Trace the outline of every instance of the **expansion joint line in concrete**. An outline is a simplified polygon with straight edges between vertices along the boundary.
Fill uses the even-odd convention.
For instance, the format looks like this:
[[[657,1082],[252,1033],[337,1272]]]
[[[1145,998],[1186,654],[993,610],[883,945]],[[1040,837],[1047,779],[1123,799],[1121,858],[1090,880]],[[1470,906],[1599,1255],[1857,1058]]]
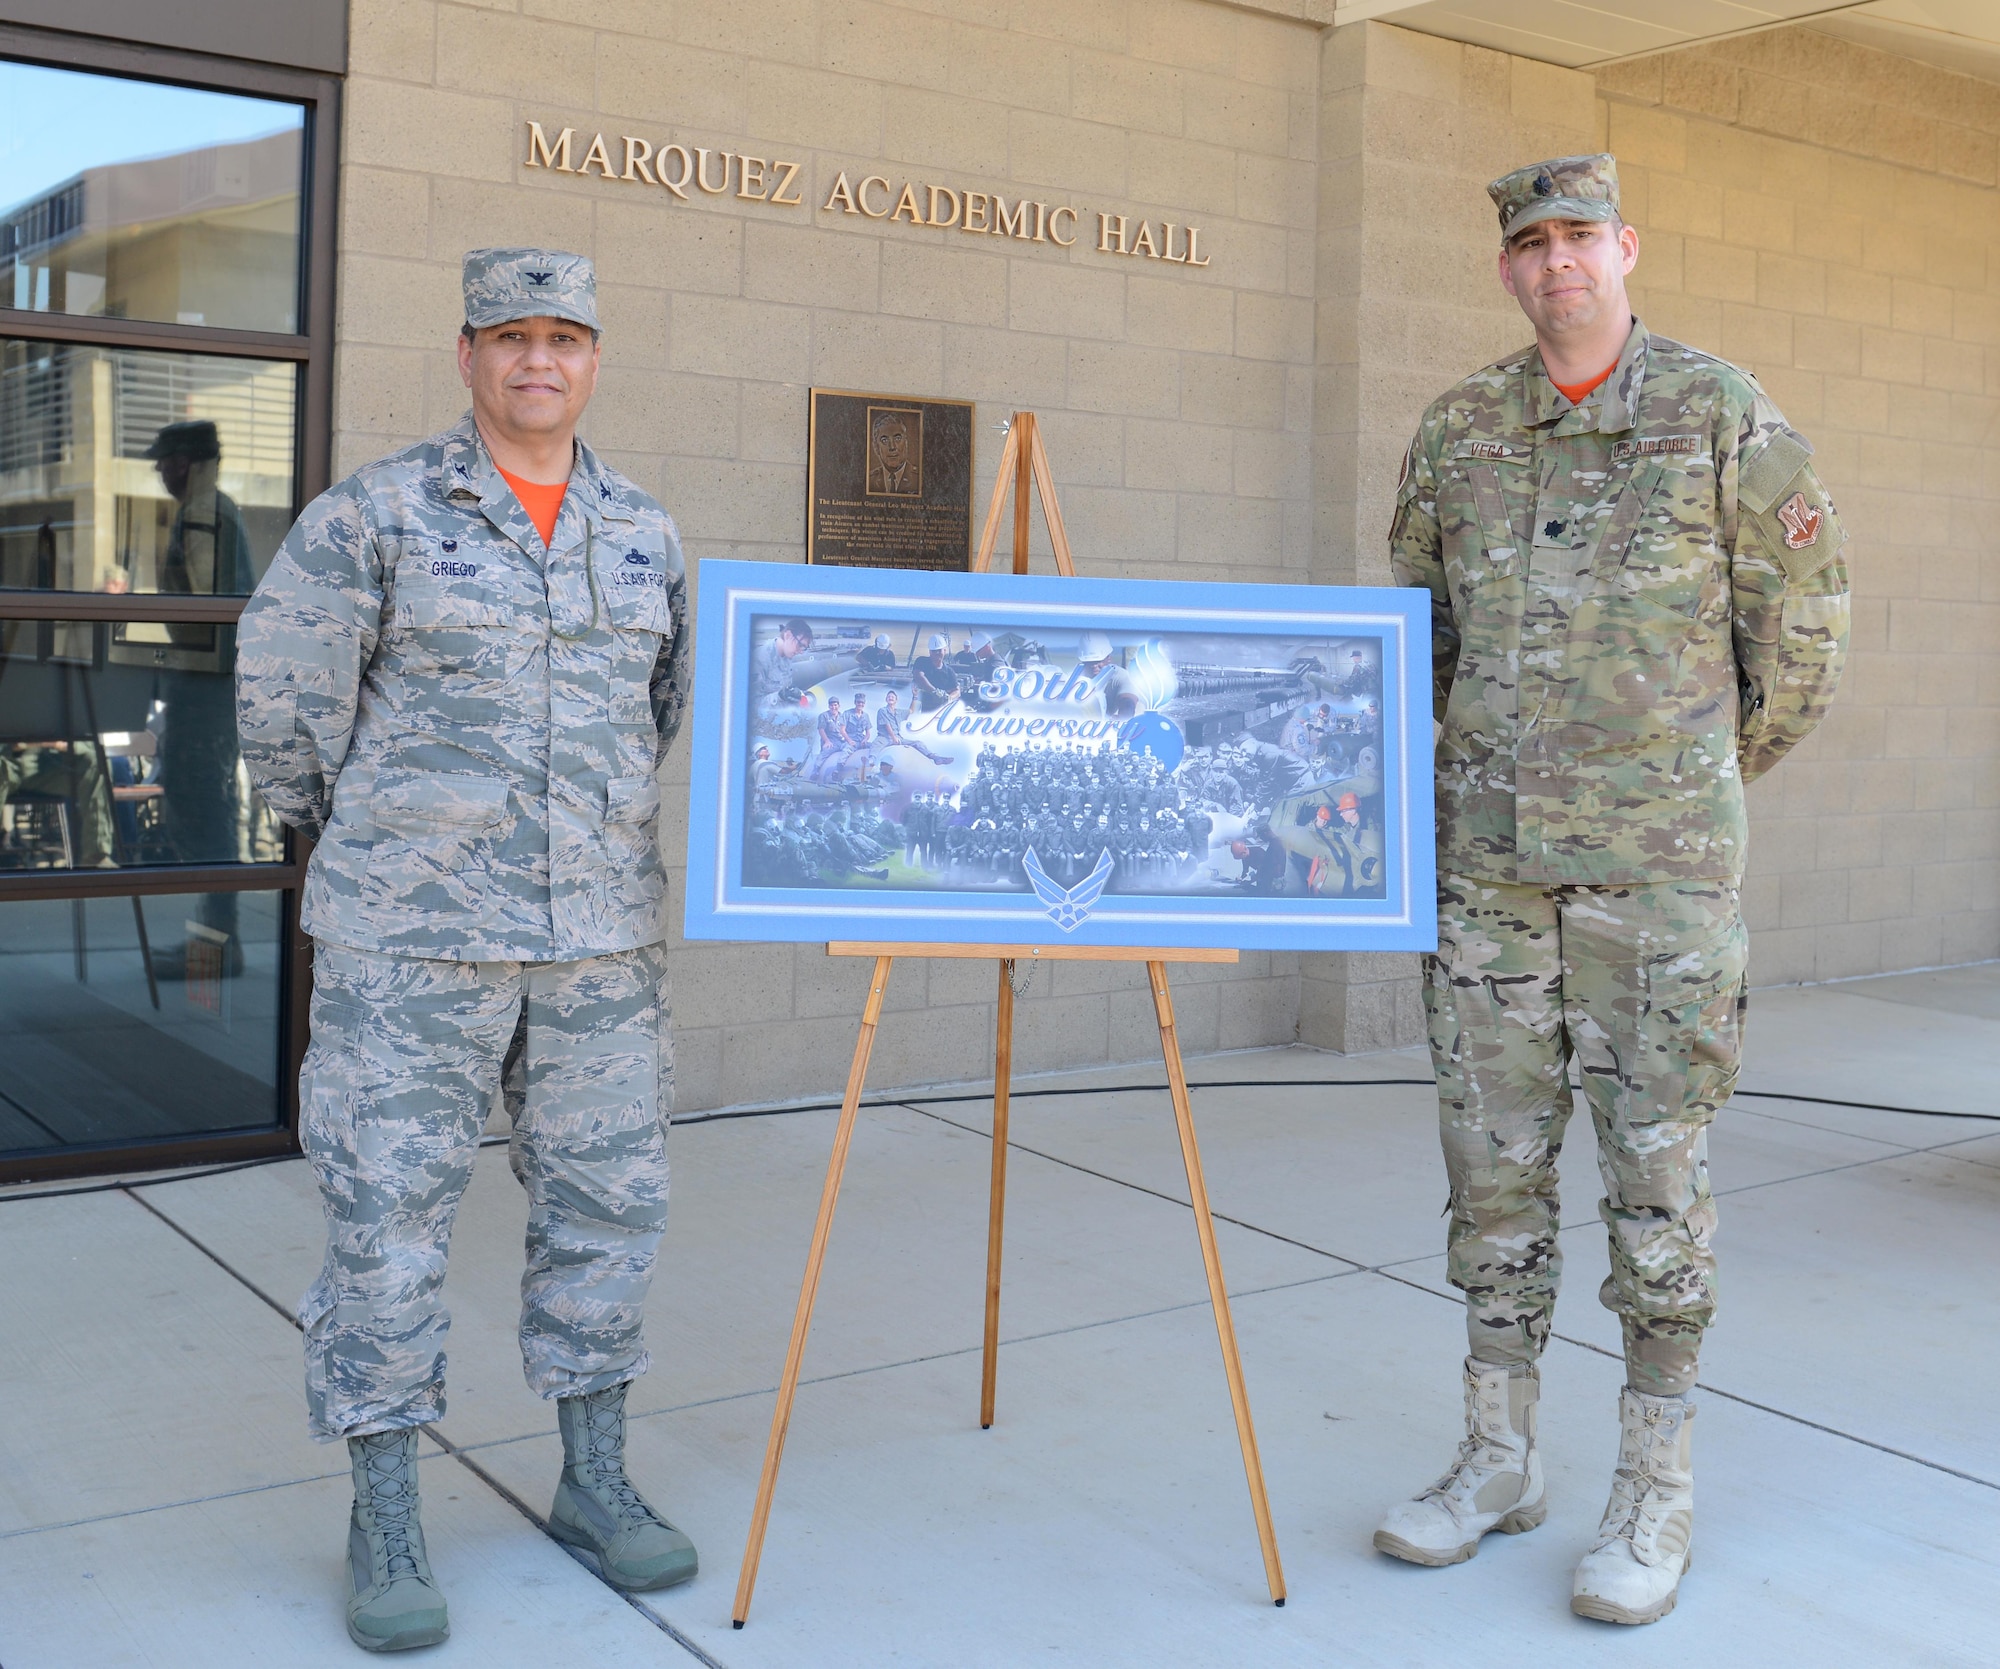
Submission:
[[[430,1437],[453,1459],[471,1473],[545,1536],[549,1536],[548,1521],[505,1484],[431,1425],[425,1429]],[[635,1611],[709,1669],[728,1669],[726,1665],[709,1653],[638,1596],[604,1582],[605,1586]],[[602,1577],[582,1555],[565,1546],[564,1551],[581,1567],[603,1582]]]
[[[1189,1200],[1061,1158],[1010,1139],[1007,1144],[1009,1150],[1023,1153],[1187,1210],[1193,1209]],[[1346,1265],[1356,1273],[1369,1268],[1361,1262],[1211,1209],[1213,1219]],[[894,1103],[950,1127],[990,1140],[990,1132],[934,1112],[913,1102]]]
[[[582,1557],[550,1536],[548,1523],[509,1488],[448,1439],[434,1422],[421,1429],[442,1451],[484,1484],[614,1595],[709,1669],[728,1668],[636,1595],[612,1585]],[[297,1315],[198,1238],[128,1187],[119,1190],[202,1254],[264,1304],[286,1320],[294,1330],[301,1330]]]
[[[2000,1480],[1990,1479],[1788,1411],[1702,1381],[1698,1387],[1703,1394],[1751,1408],[1780,1419],[1939,1472],[2000,1493]],[[1455,1305],[1462,1301],[1453,1294],[1443,1293],[1383,1266],[1367,1272]],[[1615,1361],[1623,1362],[1622,1353],[1580,1338],[1553,1331],[1550,1338]]]
[[[1702,1383],[1705,1393],[1988,1489],[2000,1492],[2000,1482],[1798,1415],[1751,1398]],[[1353,1272],[1371,1274],[1456,1305],[1461,1299],[1394,1272],[1394,1264],[1368,1265],[1301,1240],[1216,1212],[1215,1219],[1350,1266]],[[1010,1140],[1009,1148],[1191,1211],[1189,1201]],[[1923,1151],[1913,1149],[1831,1167],[1799,1177],[1783,1178],[1724,1191],[1732,1194],[1881,1163],[1893,1158]],[[990,1139],[990,1133],[906,1101],[898,1105],[957,1129]],[[1551,1338],[1621,1362],[1620,1353],[1567,1334],[1551,1333]]]

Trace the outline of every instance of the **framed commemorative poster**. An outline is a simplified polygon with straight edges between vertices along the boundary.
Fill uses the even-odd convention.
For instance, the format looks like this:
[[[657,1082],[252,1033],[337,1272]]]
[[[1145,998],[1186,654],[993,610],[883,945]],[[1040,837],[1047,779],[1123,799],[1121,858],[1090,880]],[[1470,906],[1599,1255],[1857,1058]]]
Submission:
[[[1428,594],[1406,589],[1165,582],[780,566],[717,559],[700,564],[686,933],[691,938],[1294,949],[1430,949],[1436,944]]]

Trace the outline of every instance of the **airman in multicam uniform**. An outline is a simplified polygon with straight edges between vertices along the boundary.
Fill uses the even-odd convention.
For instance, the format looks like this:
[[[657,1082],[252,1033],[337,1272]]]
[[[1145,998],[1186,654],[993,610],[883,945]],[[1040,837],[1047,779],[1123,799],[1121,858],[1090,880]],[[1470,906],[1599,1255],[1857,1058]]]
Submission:
[[[1747,941],[1737,893],[1749,844],[1744,791],[1815,727],[1835,693],[1848,637],[1849,604],[1843,530],[1801,438],[1746,371],[1650,332],[1631,315],[1622,280],[1637,258],[1637,235],[1620,222],[1614,158],[1604,155],[1552,160],[1496,180],[1503,282],[1535,325],[1538,343],[1471,376],[1430,405],[1407,454],[1390,537],[1395,577],[1433,595],[1440,925],[1425,990],[1450,1192],[1449,1277],[1468,1299],[1467,1438],[1443,1479],[1387,1515],[1375,1546],[1410,1561],[1441,1566],[1472,1557],[1484,1533],[1531,1530],[1546,1514],[1535,1428],[1538,1376],[1560,1274],[1555,1161],[1572,1107],[1569,1068],[1576,1064],[1595,1127],[1612,1263],[1600,1298],[1621,1317],[1627,1366],[1619,1466],[1598,1538],[1576,1572],[1572,1609],[1610,1622],[1649,1623],[1673,1608],[1692,1524],[1690,1424],[1698,1345],[1716,1302],[1705,1128],[1733,1090],[1745,1011]]]
[[[315,843],[304,890],[301,923],[316,941],[310,1042],[301,1080],[301,1138],[318,1177],[330,1228],[324,1267],[302,1303],[310,1426],[321,1440],[348,1439],[354,1473],[349,1630],[370,1651],[433,1644],[449,1631],[417,1519],[416,1428],[443,1416],[446,1315],[439,1301],[451,1228],[496,1091],[512,1117],[512,1167],[531,1200],[520,1341],[529,1386],[555,1401],[566,1454],[550,1526],[622,1588],[656,1588],[694,1575],[695,1549],[634,1491],[622,1463],[625,1387],[649,1366],[639,1327],[666,1215],[672,1070],[657,772],[684,716],[690,661],[685,573],[675,526],[660,506],[573,437],[596,380],[599,335],[591,263],[562,252],[506,248],[466,256],[461,364],[474,410],[453,429],[361,470],[308,505],[243,615],[237,658],[242,756],[267,803]]]

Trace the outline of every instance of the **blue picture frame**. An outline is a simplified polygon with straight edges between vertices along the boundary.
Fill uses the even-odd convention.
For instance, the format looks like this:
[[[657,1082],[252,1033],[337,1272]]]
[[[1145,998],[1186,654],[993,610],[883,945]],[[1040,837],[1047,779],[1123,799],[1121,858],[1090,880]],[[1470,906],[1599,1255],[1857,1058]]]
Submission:
[[[685,933],[689,939],[1094,945],[1299,950],[1432,950],[1436,939],[1429,595],[1408,589],[1145,581],[900,571],[711,560],[700,563]]]

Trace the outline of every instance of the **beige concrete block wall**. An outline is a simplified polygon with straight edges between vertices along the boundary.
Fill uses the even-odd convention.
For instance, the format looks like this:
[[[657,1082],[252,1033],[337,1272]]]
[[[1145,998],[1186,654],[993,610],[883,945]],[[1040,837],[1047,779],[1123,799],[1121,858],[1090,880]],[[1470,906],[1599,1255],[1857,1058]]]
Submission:
[[[1403,447],[1428,399],[1529,334],[1496,280],[1487,179],[1524,161],[1611,144],[1622,156],[1629,214],[1645,244],[1633,291],[1648,323],[1750,366],[1812,440],[1855,538],[1856,653],[1842,702],[1821,734],[1755,793],[1750,909],[1760,983],[1823,978],[2000,955],[2000,554],[1992,524],[2000,369],[2000,89],[1793,28],[1615,67],[1596,77],[1368,22],[1329,30],[1330,0],[1234,6],[1203,0],[738,0],[728,19],[677,0],[355,0],[343,185],[336,463],[343,470],[454,420],[464,405],[452,358],[459,253],[478,243],[543,240],[593,253],[610,337],[591,438],[677,514],[690,555],[798,561],[803,541],[806,390],[814,383],[976,399],[982,477],[1010,408],[1040,411],[1079,558],[1096,574],[1382,584],[1388,518]],[[683,1106],[827,1091],[842,1078],[867,972],[807,948],[675,944]],[[1182,1031],[1191,1050],[1292,1041],[1363,1050],[1421,1036],[1413,957],[1246,957],[1240,970],[1183,974]],[[1213,265],[1199,272],[1095,255],[1087,234],[1072,252],[818,212],[842,169],[1202,225]],[[525,122],[622,136],[797,160],[806,208],[789,210],[525,167]],[[895,974],[875,1078],[899,1084],[979,1074],[990,1046],[991,967],[910,963]],[[1045,969],[1019,1013],[1024,1068],[1142,1059],[1155,1048],[1147,997],[1128,971]]]
[[[1312,579],[1332,584],[1389,584],[1386,538],[1403,453],[1425,405],[1467,373],[1519,346],[1532,334],[1495,274],[1496,230],[1484,183],[1523,161],[1591,148],[1596,125],[1593,83],[1585,74],[1380,24],[1364,23],[1332,30],[1322,47],[1317,401],[1314,443],[1315,533]],[[1412,1043],[1424,1035],[1415,956],[1378,954],[1305,957],[1301,996],[1301,1040],[1346,1051]]]
[[[1753,832],[1746,900],[1758,984],[1819,980],[2000,956],[2000,339],[2000,87],[1796,27],[1615,67],[1599,74],[1601,134],[1620,158],[1629,216],[1644,238],[1633,295],[1649,325],[1744,364],[1817,448],[1816,461],[1850,531],[1855,607],[1853,653],[1840,699],[1822,728],[1751,793]]]
[[[607,363],[588,436],[677,516],[689,556],[798,561],[803,551],[807,390],[815,384],[977,400],[981,503],[1005,412],[1022,405],[1040,412],[1078,560],[1094,574],[1300,582],[1310,566],[1317,45],[1314,23],[1196,0],[1052,0],[1026,5],[739,0],[724,11],[663,0],[355,0],[343,192],[336,466],[341,472],[455,420],[465,405],[452,357],[461,251],[479,244],[542,240],[591,253],[599,265]],[[835,1091],[844,1077],[868,970],[807,947],[674,944],[682,1106]],[[817,212],[842,169],[1201,225],[1205,270],[1096,255],[1088,218],[1074,251]],[[620,135],[800,161],[802,210],[527,168],[528,120],[605,135],[618,164]],[[896,970],[873,1075],[881,1083],[935,1082],[990,1071],[993,967],[912,961]],[[1141,1059],[1158,1047],[1142,976],[1130,969],[1073,966],[1043,971],[1017,1013],[1022,1069]],[[1180,1030],[1190,1051],[1292,1041],[1298,1024],[1297,958],[1251,953],[1236,970],[1177,975]],[[666,830],[669,852],[685,849],[679,817]],[[685,748],[670,767],[670,790],[685,781]]]
[[[1482,186],[1507,168],[1547,155],[1609,147],[1619,156],[1627,217],[1643,236],[1633,300],[1650,326],[1748,367],[1817,447],[1819,466],[1850,528],[1856,604],[1853,656],[1840,698],[1823,728],[1751,793],[1752,856],[1745,894],[1758,984],[1812,981],[2000,956],[2000,535],[1993,508],[2000,474],[2000,88],[1794,27],[1610,67],[1594,77],[1371,23],[1333,31],[1324,44],[1314,579],[1365,583],[1386,580],[1386,526],[1403,447],[1424,404],[1458,377],[1527,340],[1526,324],[1494,279],[1494,223]],[[1308,957],[1302,970],[1301,1037],[1345,1049],[1420,1036],[1411,959]]]

